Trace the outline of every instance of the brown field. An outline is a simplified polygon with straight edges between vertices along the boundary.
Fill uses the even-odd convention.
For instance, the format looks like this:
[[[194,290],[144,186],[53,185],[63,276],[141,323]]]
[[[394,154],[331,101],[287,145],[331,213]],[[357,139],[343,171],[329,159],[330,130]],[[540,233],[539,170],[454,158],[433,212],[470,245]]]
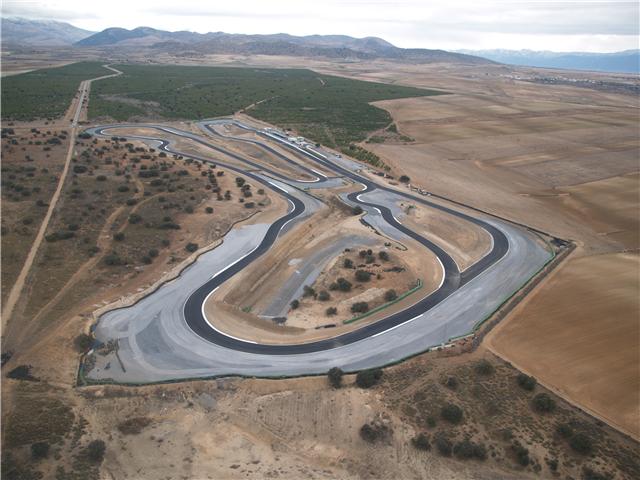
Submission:
[[[640,300],[637,294],[639,289],[640,256],[636,254],[606,254],[586,257],[572,258],[514,312],[511,321],[500,324],[486,339],[487,347],[543,381],[561,395],[574,399],[579,399],[582,406],[636,438],[640,437],[640,353]]]

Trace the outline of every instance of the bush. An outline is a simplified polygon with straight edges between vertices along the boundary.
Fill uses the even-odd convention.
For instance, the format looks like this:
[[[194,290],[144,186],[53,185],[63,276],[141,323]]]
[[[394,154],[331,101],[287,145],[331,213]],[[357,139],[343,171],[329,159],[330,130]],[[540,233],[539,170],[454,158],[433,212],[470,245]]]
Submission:
[[[311,297],[316,295],[315,289],[308,285],[304,285],[306,286],[303,286],[303,297]]]
[[[416,436],[412,438],[411,442],[414,447],[419,450],[426,451],[430,450],[431,446],[428,436],[423,433],[421,433]]]
[[[158,249],[154,248],[153,248],[148,251],[148,256],[152,258],[158,257],[159,253]]]
[[[447,387],[453,390],[457,389],[458,385],[458,381],[456,377],[454,376],[448,376],[443,384]]]
[[[82,165],[74,165],[73,169],[73,173],[78,174],[86,173],[88,169],[86,166]]]
[[[121,193],[127,192],[129,191],[129,187],[126,185],[121,185],[117,187],[118,192],[123,192]]]
[[[494,372],[494,368],[492,364],[488,361],[485,359],[483,359],[478,362],[477,362],[475,366],[475,370],[478,374],[487,376],[492,374]]]
[[[137,204],[138,203],[137,199],[133,198],[129,198],[131,199],[127,199],[125,203],[126,203],[127,206],[132,206]]]
[[[446,457],[450,457],[452,453],[452,444],[450,440],[440,432],[435,438],[435,444],[438,451],[441,455]]]
[[[368,423],[363,425],[360,430],[360,435],[362,439],[370,443],[374,443],[386,437],[390,433],[390,429],[386,426],[381,424]]]
[[[103,461],[104,455],[106,448],[104,441],[100,440],[94,440],[89,443],[85,450],[88,458],[93,462],[97,463],[101,463]]]
[[[402,175],[399,177],[399,181],[403,183],[407,183],[410,182],[410,177],[409,177],[406,175]]]
[[[389,302],[393,301],[397,299],[397,294],[395,290],[391,289],[386,291],[384,297],[387,302]]]
[[[529,376],[521,372],[517,377],[517,382],[519,386],[525,390],[530,391],[534,391],[537,381],[533,376]]]
[[[325,290],[321,290],[323,291],[319,292],[318,297],[317,295],[318,300],[323,301],[327,301],[331,298],[329,293]]]
[[[529,465],[530,461],[529,453],[528,449],[523,446],[517,441],[512,444],[512,451],[513,451],[517,461],[521,466],[525,467]]]
[[[352,214],[355,215],[359,215],[363,213],[363,210],[361,206],[359,205],[357,205],[352,208]]]
[[[591,453],[593,449],[593,445],[591,440],[585,432],[579,432],[572,436],[569,443],[572,449],[576,452],[583,455],[587,455]]]
[[[147,426],[151,423],[151,419],[147,417],[135,417],[126,420],[120,423],[117,427],[120,432],[125,435],[133,435],[138,434]]]
[[[338,367],[334,367],[329,370],[328,374],[328,378],[329,382],[333,388],[340,388],[342,384],[342,379],[344,372]]]
[[[375,369],[371,369],[360,371],[356,376],[356,385],[361,388],[369,388],[377,384],[382,377],[383,373],[381,369],[377,368]]]
[[[471,459],[473,458],[479,460],[486,460],[487,456],[486,449],[483,445],[475,443],[467,439],[464,439],[456,444],[453,448],[453,452],[456,457],[463,460]]]
[[[189,242],[185,247],[185,251],[186,250],[191,253],[195,252],[197,251],[199,247],[197,243],[193,243]]]
[[[367,302],[357,302],[351,305],[351,312],[354,313],[364,313],[368,311],[369,307]]]
[[[193,206],[189,205],[188,204],[185,208],[185,212],[190,214],[194,213],[194,209]]]
[[[357,270],[355,273],[355,279],[360,282],[365,282],[369,281],[372,275],[370,272],[363,270]]]
[[[329,289],[332,290],[339,290],[345,292],[351,291],[352,285],[349,281],[344,278],[340,277],[341,278],[338,278],[336,282],[331,284]]]
[[[208,214],[212,214],[214,211],[215,210],[211,207],[207,207],[206,206],[205,211]]]
[[[96,177],[96,181],[102,182],[107,180],[107,177],[104,175],[99,175],[97,176]]]
[[[122,241],[125,239],[125,235],[123,232],[119,232],[115,234],[114,235],[113,237],[115,241]]]
[[[345,258],[343,262],[343,267],[346,268],[350,269],[353,268],[353,264],[354,265],[352,260],[348,258]]]
[[[365,261],[367,264],[371,264],[374,263],[375,259],[376,258],[372,255],[368,255],[365,257]]]
[[[546,393],[540,393],[533,397],[532,403],[534,410],[540,413],[549,413],[554,411],[556,406],[555,400],[551,396]]]
[[[389,256],[388,252],[384,251],[380,251],[378,254],[379,259],[383,261],[387,261],[389,260]]]
[[[564,423],[556,426],[556,432],[563,438],[567,439],[573,436],[574,432],[572,427],[568,424]]]
[[[50,446],[48,442],[43,441],[39,442],[31,444],[31,454],[33,459],[39,459],[46,458],[48,455]]]
[[[74,339],[74,345],[77,350],[82,353],[86,352],[90,349],[93,344],[93,337],[87,334],[83,333],[79,335]]]
[[[129,223],[133,224],[137,224],[141,222],[143,219],[139,214],[133,213],[131,214],[130,214],[128,219]]]
[[[118,254],[114,253],[113,253],[106,255],[103,260],[105,264],[109,266],[114,266],[123,265],[127,262],[120,258]]]
[[[610,475],[600,473],[595,471],[588,467],[584,467],[582,475],[582,479],[585,480],[608,480],[612,479]]]
[[[441,410],[441,417],[448,422],[454,424],[459,424],[462,420],[463,416],[463,412],[461,408],[455,404],[447,403]]]
[[[142,264],[143,263],[147,265],[151,264],[153,260],[152,259],[152,258],[147,255],[141,257]]]
[[[8,378],[19,380],[23,380],[36,381],[37,379],[31,375],[31,365],[20,365],[10,371],[7,375]]]
[[[290,306],[293,311],[294,310],[299,308],[300,304],[299,300],[295,299],[290,303]]]
[[[330,307],[326,309],[325,314],[328,316],[333,316],[337,314],[337,308],[335,307]]]

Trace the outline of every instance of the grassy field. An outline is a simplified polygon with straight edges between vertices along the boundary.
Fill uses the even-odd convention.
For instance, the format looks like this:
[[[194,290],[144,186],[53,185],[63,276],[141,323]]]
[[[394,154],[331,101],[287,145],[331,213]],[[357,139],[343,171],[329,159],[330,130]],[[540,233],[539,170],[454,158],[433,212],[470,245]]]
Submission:
[[[1,90],[2,96],[1,103],[3,120],[32,120],[38,118],[52,119],[64,115],[82,80],[98,77],[110,73],[98,62],[81,62],[61,67],[38,70],[18,75],[2,78]]]
[[[434,95],[441,93],[423,89],[360,81],[318,74],[309,70],[293,69],[264,69],[242,68],[116,65],[125,75],[96,83],[93,87],[89,110],[89,118],[110,117],[121,121],[136,115],[191,119],[229,115],[244,109],[250,116],[287,128],[291,128],[314,140],[333,147],[341,147],[365,139],[366,133],[389,125],[392,119],[385,110],[369,105],[369,102],[388,99]]]

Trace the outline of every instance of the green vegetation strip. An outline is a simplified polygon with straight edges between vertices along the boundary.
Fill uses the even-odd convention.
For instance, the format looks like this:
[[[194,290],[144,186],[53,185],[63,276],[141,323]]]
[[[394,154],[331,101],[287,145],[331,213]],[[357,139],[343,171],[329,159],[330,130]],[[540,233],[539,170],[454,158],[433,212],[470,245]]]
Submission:
[[[197,119],[230,115],[245,108],[252,117],[283,127],[295,129],[302,135],[333,148],[347,148],[351,143],[365,140],[368,132],[387,127],[393,121],[387,111],[370,105],[370,102],[391,99],[437,95],[445,93],[424,89],[356,80],[320,74],[307,69],[285,69],[151,65],[113,65],[124,74],[92,84],[89,118],[110,117],[121,122],[135,116],[160,116],[171,119]]]
[[[379,306],[361,315],[343,321],[343,324],[349,324],[357,321],[369,316],[390,306],[402,300],[413,293],[422,288],[423,284],[421,279],[417,279],[417,285],[403,294],[397,297],[396,299]]]
[[[17,120],[26,121],[40,118],[47,119],[53,119],[64,115],[79,87],[81,81],[105,75],[111,73],[98,62],[81,62],[61,67],[38,70],[18,75],[3,77],[1,84],[1,107],[3,120]]]

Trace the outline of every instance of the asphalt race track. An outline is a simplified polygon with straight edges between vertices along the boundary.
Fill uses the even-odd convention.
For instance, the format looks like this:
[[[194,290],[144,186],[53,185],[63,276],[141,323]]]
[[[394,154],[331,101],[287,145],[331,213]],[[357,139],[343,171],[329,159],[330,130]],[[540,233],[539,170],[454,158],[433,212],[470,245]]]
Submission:
[[[381,185],[358,173],[359,165],[310,146],[301,147],[266,130],[259,130],[231,119],[216,119],[200,122],[200,128],[212,139],[163,125],[112,125],[87,129],[89,133],[110,138],[112,129],[149,128],[158,132],[158,136],[124,135],[129,139],[140,139],[165,152],[216,164],[242,174],[287,199],[292,209],[270,225],[251,225],[232,230],[222,245],[203,255],[176,280],[164,285],[132,306],[110,311],[101,316],[96,327],[97,339],[104,342],[116,338],[119,346],[119,362],[100,360],[87,376],[95,380],[111,379],[122,382],[139,382],[233,374],[264,376],[322,373],[337,365],[348,371],[387,364],[447,342],[451,338],[468,333],[549,260],[551,255],[540,240],[529,232],[492,218],[471,215],[435,202]],[[435,254],[443,270],[443,280],[439,288],[407,309],[345,334],[323,340],[296,344],[262,344],[230,336],[214,328],[205,317],[203,305],[211,293],[270,249],[285,227],[289,229],[314,209],[312,198],[296,186],[330,188],[337,177],[361,185],[363,190],[346,195],[345,202],[363,207],[365,222],[398,238],[411,238]],[[476,225],[488,232],[492,239],[491,249],[483,258],[462,272],[448,253],[437,245],[402,224],[384,200],[409,199]],[[217,136],[228,141],[250,143],[291,164],[299,171],[315,179],[311,181],[289,178],[252,160],[225,149],[214,141]],[[181,152],[173,144],[172,137],[183,137],[246,165],[247,169],[218,160]],[[303,156],[336,176],[329,177],[292,159],[266,143],[275,143],[299,157]],[[266,141],[223,135],[218,128],[227,124],[252,132]]]

